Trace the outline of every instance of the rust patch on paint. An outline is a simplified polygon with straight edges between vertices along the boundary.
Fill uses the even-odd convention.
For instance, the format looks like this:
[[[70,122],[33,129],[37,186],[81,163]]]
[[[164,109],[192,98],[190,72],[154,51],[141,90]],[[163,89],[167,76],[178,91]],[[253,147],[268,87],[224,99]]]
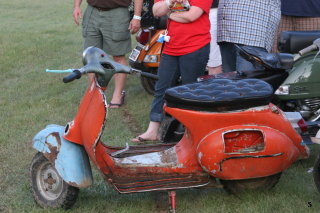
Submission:
[[[53,166],[55,165],[55,161],[57,157],[59,148],[60,148],[61,144],[61,142],[60,137],[58,132],[54,132],[47,137],[52,136],[53,136],[57,142],[58,146],[59,147],[52,146],[49,142],[48,144],[47,139],[45,143],[48,147],[50,151],[50,153],[44,153],[44,156],[50,161]]]

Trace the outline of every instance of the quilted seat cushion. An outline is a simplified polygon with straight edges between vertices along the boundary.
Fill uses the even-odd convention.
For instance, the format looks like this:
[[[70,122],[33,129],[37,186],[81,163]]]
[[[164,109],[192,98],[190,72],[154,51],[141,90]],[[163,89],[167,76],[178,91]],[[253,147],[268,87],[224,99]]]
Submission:
[[[257,79],[243,79],[239,80],[223,79],[210,79],[201,82],[193,83],[171,88],[166,91],[165,95],[165,99],[167,106],[177,108],[204,111],[214,111],[218,112],[221,111],[238,110],[258,106],[267,105],[271,100],[273,93],[272,87],[264,81]]]

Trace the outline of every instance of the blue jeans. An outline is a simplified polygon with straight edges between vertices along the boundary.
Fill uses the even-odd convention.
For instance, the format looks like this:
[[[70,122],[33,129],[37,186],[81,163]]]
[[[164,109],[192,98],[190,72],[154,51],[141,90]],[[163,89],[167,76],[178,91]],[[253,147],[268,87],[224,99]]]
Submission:
[[[185,55],[177,56],[173,56],[162,53],[160,65],[158,71],[159,80],[156,82],[154,99],[151,106],[150,120],[156,122],[161,122],[164,116],[163,112],[164,98],[165,91],[169,88],[175,86],[179,77],[181,76],[182,85],[188,83],[195,82],[199,76],[203,75],[205,71],[206,65],[208,61],[210,48],[210,43],[196,51]]]
[[[223,72],[242,71],[250,71],[259,70],[263,69],[262,66],[256,66],[254,65],[250,62],[240,56],[238,48],[233,44],[235,43],[224,42],[220,42],[222,43],[219,43],[221,55],[222,57],[222,68]],[[254,47],[252,48],[257,48],[259,50],[266,51],[264,48],[258,47]],[[239,46],[248,46],[246,45],[236,44]]]

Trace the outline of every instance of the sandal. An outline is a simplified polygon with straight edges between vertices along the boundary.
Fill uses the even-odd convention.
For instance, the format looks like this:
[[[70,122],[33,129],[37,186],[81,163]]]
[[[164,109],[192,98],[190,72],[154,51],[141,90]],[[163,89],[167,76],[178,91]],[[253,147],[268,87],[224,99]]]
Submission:
[[[139,137],[136,137],[130,140],[132,141],[130,142],[141,143],[148,141],[148,140],[138,136]]]
[[[132,139],[131,138],[131,142],[138,143],[142,143],[149,142],[160,141],[156,139],[157,140],[152,140],[143,138],[139,136],[136,137]]]
[[[124,104],[125,100],[126,92],[123,90],[121,93],[121,102],[119,103],[114,103],[110,102],[107,107],[111,109],[115,109],[119,108]]]

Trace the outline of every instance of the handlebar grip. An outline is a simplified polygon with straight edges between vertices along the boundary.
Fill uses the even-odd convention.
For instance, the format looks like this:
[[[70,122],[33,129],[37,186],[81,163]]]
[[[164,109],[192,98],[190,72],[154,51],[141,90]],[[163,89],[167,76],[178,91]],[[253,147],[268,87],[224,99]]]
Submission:
[[[81,74],[82,75],[80,71],[78,70],[74,70],[72,73],[67,76],[64,77],[63,80],[64,83],[68,83],[76,79],[77,79],[81,78]]]
[[[146,72],[141,72],[140,75],[145,77],[150,78],[154,80],[158,80],[159,78],[157,75]]]
[[[313,44],[299,51],[299,55],[301,55],[301,56],[309,52],[316,50],[318,48],[317,45]]]

